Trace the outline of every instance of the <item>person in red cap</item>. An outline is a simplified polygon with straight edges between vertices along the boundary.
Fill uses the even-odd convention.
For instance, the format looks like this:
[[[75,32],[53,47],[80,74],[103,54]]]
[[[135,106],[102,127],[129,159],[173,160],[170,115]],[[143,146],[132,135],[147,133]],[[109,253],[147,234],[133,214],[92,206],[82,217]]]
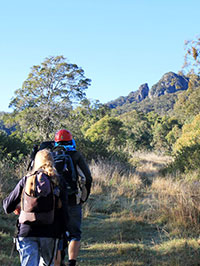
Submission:
[[[76,261],[79,253],[80,248],[81,234],[82,209],[82,205],[87,199],[90,193],[92,181],[91,173],[87,164],[83,156],[80,152],[76,150],[76,145],[75,141],[72,136],[71,132],[65,129],[60,129],[55,135],[55,147],[60,147],[65,149],[65,150],[71,157],[76,170],[77,180],[79,175],[79,182],[76,183],[79,184],[79,189],[78,186],[74,193],[73,192],[68,194],[68,205],[69,221],[68,226],[69,234],[68,241],[69,239],[68,252],[68,266],[72,266],[76,265]],[[59,256],[63,262],[65,254],[61,247],[59,252],[58,250],[57,265],[66,265],[59,261]],[[64,253],[64,256],[60,255]]]

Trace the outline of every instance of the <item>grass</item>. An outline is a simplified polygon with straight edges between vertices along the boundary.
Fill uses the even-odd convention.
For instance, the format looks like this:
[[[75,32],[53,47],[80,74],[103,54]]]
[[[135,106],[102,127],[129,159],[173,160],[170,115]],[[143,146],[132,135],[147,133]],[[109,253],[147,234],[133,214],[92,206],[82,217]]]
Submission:
[[[117,222],[111,218],[111,220],[107,217],[100,217],[95,215],[84,220],[83,227],[83,241],[79,259],[79,265],[118,265],[122,266],[129,265],[156,265],[154,266],[163,265],[172,265],[170,266],[179,265],[199,265],[200,255],[200,250],[199,245],[195,239],[183,238],[170,238],[165,232],[161,231],[154,225],[135,220],[131,220],[127,217],[121,223]],[[101,225],[105,222],[105,226]]]
[[[137,167],[127,171],[124,166],[118,163],[114,163],[110,164],[104,161],[94,162],[90,166],[94,180],[91,195],[88,201],[84,206],[83,211],[84,216],[82,228],[83,233],[82,240],[81,249],[78,260],[78,265],[84,266],[88,265],[125,266],[133,265],[152,266],[196,266],[200,265],[200,246],[197,241],[199,236],[199,213],[197,208],[199,201],[199,191],[198,183],[193,182],[191,175],[189,181],[179,178],[175,180],[173,176],[164,177],[160,176],[160,170],[171,158],[159,156],[153,154],[137,153],[133,161],[137,161]],[[19,266],[19,260],[17,252],[14,252],[14,256],[10,259],[10,255],[13,230],[16,218],[15,216],[5,216],[0,208],[0,262],[2,266]]]
[[[152,208],[151,212],[155,214],[155,216],[162,218],[167,221],[168,225],[172,227],[181,229],[200,234],[200,229],[199,225],[200,219],[200,209],[199,205],[200,199],[200,186],[199,182],[188,182],[181,180],[175,180],[169,177],[166,179],[160,178],[156,178],[153,182],[151,188],[151,193],[153,201]]]
[[[0,208],[0,264],[3,266],[16,266],[20,265],[19,258],[17,251],[14,248],[14,251],[12,255],[13,243],[13,238],[15,231],[16,217],[13,215],[7,216],[4,214],[3,213],[2,208]]]
[[[195,190],[191,183],[180,181],[175,182],[172,177],[160,177],[160,170],[171,159],[168,157],[157,156],[154,154],[137,154],[137,167],[135,171],[130,173],[120,174],[119,165],[107,165],[107,170],[104,169],[105,165],[101,162],[92,165],[94,181],[91,197],[85,208],[85,217],[83,223],[83,241],[79,259],[80,265],[145,265],[169,265],[173,266],[190,265],[200,265],[200,247],[197,241],[198,239],[197,220],[188,220],[189,214],[187,209],[191,208],[191,204],[186,208],[192,194],[194,195]],[[178,214],[169,204],[170,203],[179,208]],[[188,225],[180,222],[184,215]],[[185,206],[183,204],[185,198]],[[164,211],[168,208],[168,212]],[[194,231],[194,224],[196,227]]]

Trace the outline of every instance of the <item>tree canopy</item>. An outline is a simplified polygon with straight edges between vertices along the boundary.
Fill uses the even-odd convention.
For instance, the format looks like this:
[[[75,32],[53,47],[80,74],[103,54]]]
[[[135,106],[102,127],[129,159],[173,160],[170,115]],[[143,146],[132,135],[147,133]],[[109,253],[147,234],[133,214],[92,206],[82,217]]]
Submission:
[[[53,132],[62,125],[62,121],[67,117],[69,112],[72,108],[72,105],[77,103],[85,97],[85,91],[90,84],[91,80],[87,78],[85,78],[83,69],[74,64],[68,63],[63,56],[48,57],[39,65],[33,66],[28,77],[24,82],[22,88],[15,91],[15,97],[12,98],[10,105],[14,110],[15,120],[20,126],[23,132],[34,134],[40,139],[49,139],[49,132]]]

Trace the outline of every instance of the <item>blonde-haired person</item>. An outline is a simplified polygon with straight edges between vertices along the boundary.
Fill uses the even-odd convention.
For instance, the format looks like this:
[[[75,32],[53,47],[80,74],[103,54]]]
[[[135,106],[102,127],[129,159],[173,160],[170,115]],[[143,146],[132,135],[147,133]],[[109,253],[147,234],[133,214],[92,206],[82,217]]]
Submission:
[[[17,226],[18,228],[17,241],[17,250],[19,251],[21,264],[23,266],[54,266],[54,258],[56,250],[58,239],[65,230],[66,232],[66,227],[64,213],[59,203],[59,195],[55,195],[55,210],[54,219],[53,223],[49,224],[37,224],[25,223],[19,222]],[[52,154],[48,149],[43,149],[45,150],[38,151],[35,157],[33,168],[29,173],[21,179],[11,193],[3,201],[3,206],[6,213],[12,213],[16,209],[19,204],[21,200],[23,189],[27,180],[32,180],[27,177],[38,173],[40,179],[41,173],[50,178],[53,184],[55,191],[58,184],[58,175],[56,170],[54,166]]]
[[[31,170],[31,174],[32,174],[41,169],[50,177],[51,177],[51,181],[53,182],[55,186],[58,185],[59,181],[58,180],[58,174],[56,169],[54,166],[54,162],[52,154],[48,149],[44,149],[37,152],[34,160],[33,169]]]

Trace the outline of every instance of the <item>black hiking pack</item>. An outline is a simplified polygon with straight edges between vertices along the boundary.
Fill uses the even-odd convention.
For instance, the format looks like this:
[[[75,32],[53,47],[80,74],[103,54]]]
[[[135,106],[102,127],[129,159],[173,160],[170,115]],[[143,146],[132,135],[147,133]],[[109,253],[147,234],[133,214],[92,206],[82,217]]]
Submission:
[[[76,194],[78,191],[77,183],[78,179],[78,177],[74,164],[70,155],[66,150],[65,148],[61,146],[58,146],[53,149],[53,155],[55,167],[61,178],[64,178],[66,184],[67,194],[69,195]]]

